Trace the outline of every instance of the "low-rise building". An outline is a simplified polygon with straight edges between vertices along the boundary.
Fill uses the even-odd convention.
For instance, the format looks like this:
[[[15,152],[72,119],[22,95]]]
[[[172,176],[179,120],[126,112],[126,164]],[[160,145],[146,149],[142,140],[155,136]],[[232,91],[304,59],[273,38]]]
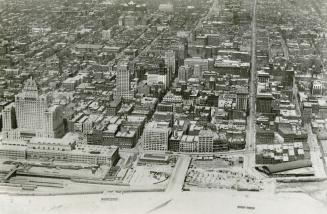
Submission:
[[[54,160],[59,161],[76,163],[93,164],[103,164],[112,166],[117,162],[119,158],[118,147],[114,146],[109,147],[90,145],[78,143],[78,135],[67,133],[64,137],[60,139],[52,138],[42,138],[36,137],[32,138],[28,143],[25,141],[2,141],[0,145],[0,152],[1,156],[11,159],[24,159],[31,160],[35,159],[40,160]]]

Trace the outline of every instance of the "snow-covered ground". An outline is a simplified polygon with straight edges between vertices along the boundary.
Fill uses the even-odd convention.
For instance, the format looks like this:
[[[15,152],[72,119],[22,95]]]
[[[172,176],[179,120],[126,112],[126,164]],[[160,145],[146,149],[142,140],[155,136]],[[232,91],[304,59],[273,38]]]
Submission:
[[[175,213],[181,214],[186,213],[190,214],[194,213],[198,214],[215,213],[233,214],[242,213],[288,214],[293,213],[302,214],[320,214],[327,213],[327,206],[305,194],[301,193],[281,193],[277,194],[250,192],[238,192],[226,190],[218,190],[220,191],[200,192],[181,192],[172,194],[162,193],[137,193],[113,194],[114,198],[118,196],[118,201],[106,201],[100,200],[104,195],[85,195],[63,196],[16,196],[0,195],[0,213],[4,214],[11,213],[38,214],[48,213],[52,214],[59,213],[69,213],[73,214],[78,213],[82,214],[87,213],[120,213],[118,214],[131,213],[135,214],[142,213],[168,213],[168,214]]]

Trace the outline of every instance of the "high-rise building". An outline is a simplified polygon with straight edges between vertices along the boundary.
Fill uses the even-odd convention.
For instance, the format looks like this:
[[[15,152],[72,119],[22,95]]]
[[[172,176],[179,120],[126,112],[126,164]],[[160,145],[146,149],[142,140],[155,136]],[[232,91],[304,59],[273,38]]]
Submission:
[[[176,55],[174,51],[170,50],[165,52],[165,63],[167,70],[167,83],[168,87],[169,87],[172,80],[175,75],[176,69]]]
[[[140,24],[139,18],[136,13],[132,11],[128,11],[126,14],[122,15],[118,18],[118,24],[119,26],[123,26],[128,28],[132,28]]]
[[[246,111],[247,110],[248,100],[248,92],[244,91],[238,91],[237,94],[236,106],[237,110],[242,110]]]
[[[195,66],[194,64],[194,71],[193,74],[194,72],[194,77],[198,78],[202,77],[202,73],[200,65],[196,64]]]
[[[151,86],[154,85],[161,83],[162,83],[165,89],[169,88],[168,87],[167,77],[167,73],[165,73],[169,71],[165,70],[162,72],[155,72],[157,71],[152,72],[148,72],[147,77],[147,85]]]
[[[150,150],[167,151],[168,149],[168,140],[171,133],[171,127],[170,129],[167,122],[151,122],[149,123],[148,123],[144,131],[144,142],[143,147],[144,145],[144,150]]]
[[[102,33],[102,40],[107,41],[111,39],[111,30],[109,29],[107,30],[103,30]]]
[[[0,43],[0,56],[3,56],[9,52],[9,42],[5,40],[1,40]]]
[[[213,3],[212,9],[211,9],[209,14],[210,16],[220,14],[222,12],[223,8],[224,1],[218,0],[214,0],[214,5]]]
[[[8,105],[10,106],[6,106],[2,113],[2,127],[4,132],[9,131],[15,128],[16,121],[15,120],[15,114],[14,109],[12,105]]]
[[[15,100],[15,106],[9,106],[4,110],[3,115],[3,135],[4,139],[29,139],[33,137],[58,138],[62,137],[65,133],[64,132],[64,127],[62,113],[62,109],[58,106],[50,106],[49,98],[45,95],[39,95],[38,89],[35,80],[29,78],[25,83],[22,93],[16,95]]]
[[[272,107],[271,108],[273,98],[272,94],[268,93],[260,93],[262,94],[258,94],[256,98],[256,106],[257,112],[262,113],[271,113]]]
[[[127,15],[126,15],[124,19],[124,23],[126,27],[135,27],[137,25],[136,21],[137,17],[133,15],[129,14]]]
[[[119,63],[117,68],[116,87],[116,97],[123,98],[128,98],[132,95],[130,85],[130,73],[128,68],[128,64],[126,62],[122,62],[120,63]]]
[[[48,102],[48,97],[45,95],[39,95],[38,90],[36,83],[33,79],[28,79],[25,83],[22,93],[16,95],[15,99],[16,111],[18,127],[23,129],[27,129],[38,130],[42,129],[45,122],[45,115],[44,113],[47,109],[49,107]]]
[[[45,116],[44,131],[44,137],[52,138],[56,138],[61,137],[65,134],[64,131],[63,120],[62,109],[60,106],[56,105],[54,106],[52,106],[49,108],[44,112]]]
[[[181,66],[178,71],[178,77],[179,81],[182,81],[187,82],[189,78],[190,78],[192,74],[191,73],[191,68],[188,66]]]
[[[118,20],[118,24],[119,26],[123,26],[124,24],[124,16],[123,15],[119,17]]]
[[[212,63],[212,60],[210,59],[203,59],[199,57],[194,57],[192,58],[186,58],[184,62],[184,64],[194,68],[194,72],[193,73],[194,77],[198,78],[202,78],[202,73],[205,71],[209,71],[210,69],[210,65],[208,64]]]

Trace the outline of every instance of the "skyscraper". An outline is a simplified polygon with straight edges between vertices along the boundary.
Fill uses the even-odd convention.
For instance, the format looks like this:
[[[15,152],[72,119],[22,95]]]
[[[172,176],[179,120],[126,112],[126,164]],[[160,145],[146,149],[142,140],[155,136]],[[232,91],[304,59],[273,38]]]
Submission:
[[[212,9],[211,9],[209,14],[212,15],[216,15],[221,13],[223,8],[224,1],[218,0],[214,0],[214,5],[213,3]]]
[[[102,40],[107,41],[111,39],[111,30],[109,29],[107,30],[102,30]]]
[[[271,93],[261,93],[257,95],[256,106],[256,108],[257,112],[264,113],[271,113],[272,107],[271,107],[273,99],[274,99]]]
[[[168,87],[169,87],[174,75],[175,75],[176,67],[176,59],[175,52],[172,50],[170,50],[165,52],[165,65],[167,69],[167,83]]]
[[[8,105],[10,106],[6,106],[2,113],[3,118],[2,119],[3,130],[4,132],[12,130],[14,127],[15,129],[15,122],[16,124],[15,118],[13,105]]]
[[[248,92],[246,91],[241,91],[241,90],[237,92],[236,108],[237,110],[241,110],[245,111],[247,110],[248,100]]]
[[[62,113],[60,106],[50,106],[49,97],[46,95],[39,95],[38,89],[35,80],[29,78],[25,83],[22,93],[16,95],[15,100],[15,109],[13,105],[4,110],[3,119],[4,132],[3,135],[5,139],[28,139],[34,137],[59,138],[64,135],[64,129]]]
[[[22,93],[16,95],[15,100],[17,119],[18,127],[24,129],[30,129],[35,130],[42,129],[45,122],[45,117],[44,113],[47,109],[49,107],[48,102],[48,96],[44,95],[39,96],[38,89],[36,83],[33,79],[28,79],[25,83]]]
[[[178,77],[179,81],[182,81],[187,82],[188,80],[191,76],[191,69],[190,67],[186,65],[187,66],[181,66],[178,71]]]
[[[126,62],[122,62],[120,63],[119,63],[117,68],[116,85],[116,97],[121,98],[128,98],[132,95],[130,85],[130,75],[128,67],[128,65]]]
[[[50,107],[44,112],[45,118],[44,128],[43,137],[54,138],[56,138],[64,136],[63,116],[62,113],[62,107],[57,105],[55,105]]]

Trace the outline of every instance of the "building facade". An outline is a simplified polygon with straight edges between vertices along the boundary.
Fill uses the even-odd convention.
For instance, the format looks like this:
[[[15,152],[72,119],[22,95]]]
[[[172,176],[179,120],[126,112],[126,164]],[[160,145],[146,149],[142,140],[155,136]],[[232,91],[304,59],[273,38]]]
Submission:
[[[18,127],[24,129],[30,129],[35,130],[42,129],[44,124],[45,124],[46,118],[45,114],[44,114],[49,106],[48,103],[48,97],[44,95],[39,96],[38,89],[35,81],[29,78],[26,82],[21,94],[16,95],[15,100],[17,120]]]
[[[4,139],[29,139],[33,137],[59,138],[64,135],[64,126],[63,122],[62,109],[60,106],[56,105],[50,107],[49,97],[45,95],[39,95],[38,90],[36,83],[33,79],[28,79],[25,84],[22,93],[16,95],[15,100],[15,104],[7,107],[4,111],[3,118],[3,135]]]
[[[248,93],[246,92],[239,92],[237,93],[236,108],[237,110],[241,110],[245,111],[247,110],[248,102]]]
[[[191,71],[191,67],[187,66],[181,66],[178,70],[178,77],[179,81],[182,81],[187,82],[189,78],[190,78],[192,74]]]
[[[170,50],[170,51],[165,52],[165,63],[167,70],[167,83],[168,87],[169,87],[173,78],[174,75],[175,77],[176,67],[176,55],[174,51]]]
[[[198,138],[199,138],[198,145],[198,152],[213,152],[213,145],[214,135],[212,131],[208,130],[200,130]]]
[[[168,149],[168,140],[171,133],[171,128],[168,127],[168,123],[162,122],[163,123],[157,122],[150,122],[146,127],[144,130],[144,150],[148,150],[167,151]]]
[[[130,97],[131,93],[130,89],[130,75],[128,67],[128,64],[124,62],[123,62],[119,64],[117,68],[116,87],[116,97],[122,98],[126,98]]]
[[[257,97],[256,106],[257,112],[262,113],[271,113],[272,107],[272,102],[273,98],[272,95],[267,93],[268,94],[258,94]]]
[[[118,147],[114,146],[101,146],[81,144],[78,143],[78,136],[68,133],[65,137],[61,139],[49,138],[43,138],[35,137],[31,138],[29,142],[23,141],[2,141],[0,144],[0,155],[7,158],[14,159],[24,159],[31,160],[36,159],[53,160],[72,163],[93,164],[107,165],[112,166],[118,161],[119,157],[119,151]]]

